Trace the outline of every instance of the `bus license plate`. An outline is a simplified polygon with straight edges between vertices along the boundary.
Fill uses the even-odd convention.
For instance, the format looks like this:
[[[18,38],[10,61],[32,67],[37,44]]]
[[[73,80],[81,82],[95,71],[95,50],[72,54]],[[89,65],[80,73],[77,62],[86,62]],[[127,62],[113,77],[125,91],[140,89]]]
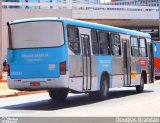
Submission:
[[[40,82],[30,82],[30,86],[40,86]]]

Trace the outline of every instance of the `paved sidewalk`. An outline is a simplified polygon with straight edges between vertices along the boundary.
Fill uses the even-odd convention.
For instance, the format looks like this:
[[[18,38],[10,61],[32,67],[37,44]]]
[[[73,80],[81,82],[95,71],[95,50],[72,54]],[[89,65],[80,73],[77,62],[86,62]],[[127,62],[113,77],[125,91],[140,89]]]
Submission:
[[[4,98],[13,96],[17,96],[31,94],[42,93],[47,92],[45,90],[39,91],[21,91],[13,90],[8,88],[7,78],[7,74],[5,73],[3,73],[3,77],[4,78],[0,79],[0,98]]]
[[[8,97],[13,96],[17,96],[19,91],[15,90],[12,90],[8,88],[7,82],[0,82],[0,98]]]
[[[7,81],[7,75],[8,74],[4,73],[3,72],[2,79],[0,79],[0,98],[12,96],[16,96],[18,92],[17,90],[12,90],[8,88]]]

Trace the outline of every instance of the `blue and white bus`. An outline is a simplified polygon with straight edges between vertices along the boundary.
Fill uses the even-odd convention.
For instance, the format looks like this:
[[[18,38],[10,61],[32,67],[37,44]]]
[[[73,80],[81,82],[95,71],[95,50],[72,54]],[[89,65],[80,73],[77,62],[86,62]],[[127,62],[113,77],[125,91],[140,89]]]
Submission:
[[[152,41],[152,43],[154,51],[154,68],[155,78],[158,79],[160,78],[160,42],[158,41]]]
[[[52,99],[62,100],[67,97],[68,92],[75,93],[89,93],[90,97],[100,99],[104,99],[108,96],[109,88],[122,87],[136,87],[137,92],[142,92],[144,88],[144,84],[147,83],[153,82],[152,67],[151,65],[153,54],[150,35],[145,33],[125,29],[99,24],[64,18],[37,18],[35,19],[29,19],[13,21],[7,23],[8,27],[9,40],[8,57],[7,55],[8,66],[7,64],[8,72],[8,85],[10,89],[25,90],[35,90],[44,89],[48,90],[49,94]]]

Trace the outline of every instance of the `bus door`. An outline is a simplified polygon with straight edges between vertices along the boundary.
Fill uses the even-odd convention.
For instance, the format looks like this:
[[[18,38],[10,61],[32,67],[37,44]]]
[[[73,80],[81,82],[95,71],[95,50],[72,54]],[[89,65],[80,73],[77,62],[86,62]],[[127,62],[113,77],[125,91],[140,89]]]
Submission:
[[[148,44],[149,58],[149,68],[150,78],[150,82],[153,83],[154,81],[154,71],[155,73],[154,68],[154,53],[153,44],[151,43]]]
[[[131,69],[130,65],[131,67],[130,60],[130,56],[129,49],[128,40],[122,40],[123,52],[123,69],[124,75],[123,73],[124,82],[124,86],[130,85],[130,67]]]
[[[82,64],[83,68],[82,68],[83,70],[83,90],[91,90],[91,55],[90,46],[89,35],[83,34],[81,34],[81,39],[82,53],[82,62],[83,66]]]

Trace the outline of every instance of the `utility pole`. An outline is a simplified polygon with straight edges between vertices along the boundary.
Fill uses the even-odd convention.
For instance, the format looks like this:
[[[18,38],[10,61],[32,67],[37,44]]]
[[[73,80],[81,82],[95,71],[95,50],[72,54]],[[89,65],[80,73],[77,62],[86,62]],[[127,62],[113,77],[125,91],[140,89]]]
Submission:
[[[51,4],[50,8],[53,8],[52,4],[52,0],[50,0],[50,4]]]
[[[2,79],[2,0],[0,2],[0,79]]]
[[[39,3],[42,1],[38,0],[38,4]],[[39,8],[40,10],[40,6],[39,4]]]

